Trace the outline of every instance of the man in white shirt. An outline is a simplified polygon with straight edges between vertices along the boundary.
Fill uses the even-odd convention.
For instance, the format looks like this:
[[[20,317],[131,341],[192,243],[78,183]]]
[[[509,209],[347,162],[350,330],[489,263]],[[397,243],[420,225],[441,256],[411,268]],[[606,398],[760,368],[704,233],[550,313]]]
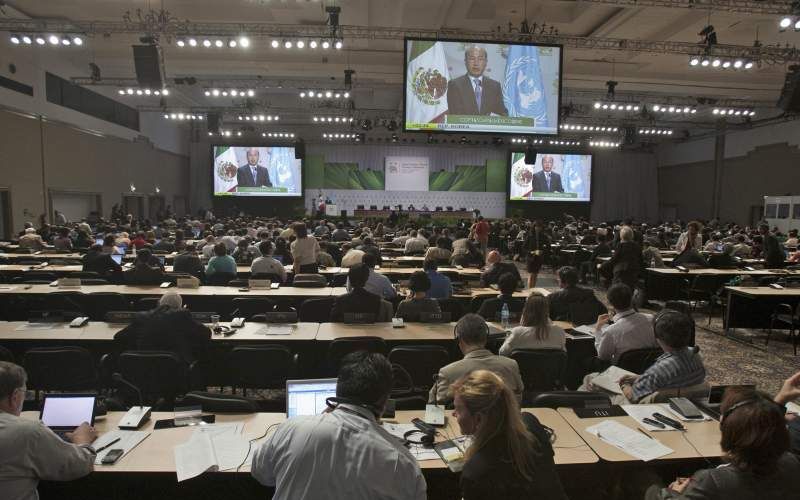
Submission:
[[[96,438],[96,431],[87,423],[83,423],[74,432],[66,434],[67,441],[63,440],[38,420],[20,418],[26,391],[26,374],[23,368],[13,363],[0,361],[0,493],[2,500],[38,500],[37,484],[40,480],[57,481],[67,481],[77,479],[92,472],[96,453],[90,445]]]
[[[252,463],[251,474],[260,483],[269,487],[275,487],[274,500],[321,500],[336,499],[359,500],[424,500],[426,496],[426,483],[416,460],[397,438],[393,437],[378,424],[390,394],[392,385],[392,371],[390,362],[381,354],[358,351],[345,356],[342,360],[337,383],[336,397],[329,400],[329,410],[315,416],[296,416],[281,424],[256,451]]]
[[[426,238],[418,236],[418,232],[413,230],[410,233],[410,237],[406,241],[404,247],[404,254],[408,255],[415,254],[424,254],[428,247],[428,242]]]
[[[615,312],[613,318],[606,314],[599,315],[595,330],[595,346],[600,360],[608,361],[615,365],[623,353],[631,350],[644,348],[657,347],[651,316],[636,311],[631,305],[633,296],[631,288],[625,284],[619,283],[611,286],[608,291],[607,297]]]
[[[682,233],[679,237],[676,244],[675,249],[680,253],[687,249],[688,246],[698,252],[702,250],[702,237],[700,233],[702,228],[700,223],[696,221],[692,221],[687,224],[687,231]]]
[[[261,256],[253,260],[251,266],[251,275],[262,274],[273,274],[279,277],[282,284],[286,281],[286,272],[283,264],[272,256],[274,249],[272,242],[268,241],[262,241],[258,246]]]
[[[363,256],[363,264],[369,268],[369,276],[364,287],[367,291],[390,301],[396,297],[397,293],[390,280],[384,275],[375,272],[374,267],[378,264],[374,254],[366,253]],[[348,279],[346,286],[348,292],[353,291]]]

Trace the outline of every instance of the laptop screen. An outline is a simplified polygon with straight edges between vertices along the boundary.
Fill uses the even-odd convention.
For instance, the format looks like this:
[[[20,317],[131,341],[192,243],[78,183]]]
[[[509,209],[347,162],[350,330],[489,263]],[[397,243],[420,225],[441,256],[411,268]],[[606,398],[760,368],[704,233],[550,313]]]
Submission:
[[[48,427],[56,429],[73,429],[85,422],[93,425],[93,416],[96,396],[92,395],[76,395],[54,394],[45,397],[41,412],[40,418],[44,424]]]
[[[122,262],[123,256],[119,254],[115,254],[111,256],[114,261],[115,262],[120,265],[122,264]]]
[[[336,396],[336,389],[337,379],[333,378],[329,379],[293,380],[287,380],[287,417],[317,415],[323,412],[327,407],[325,401],[327,398]]]

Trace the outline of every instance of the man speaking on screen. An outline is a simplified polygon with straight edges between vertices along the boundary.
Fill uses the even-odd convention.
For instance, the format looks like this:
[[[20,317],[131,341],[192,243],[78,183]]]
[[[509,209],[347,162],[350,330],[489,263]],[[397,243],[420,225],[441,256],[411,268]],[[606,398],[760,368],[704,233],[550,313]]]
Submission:
[[[238,187],[272,187],[268,171],[266,167],[258,165],[260,154],[258,148],[249,148],[247,151],[247,164],[239,167],[237,171],[237,181]]]
[[[554,163],[554,160],[552,156],[544,155],[542,158],[542,170],[533,175],[532,184],[532,192],[558,192],[560,193],[564,191],[562,184],[561,176],[557,173],[552,171]]]
[[[502,89],[500,83],[483,75],[486,69],[488,57],[485,48],[471,46],[466,49],[464,54],[467,73],[460,77],[451,80],[448,84],[447,99],[449,115],[494,115],[507,116],[508,112],[503,102]]]

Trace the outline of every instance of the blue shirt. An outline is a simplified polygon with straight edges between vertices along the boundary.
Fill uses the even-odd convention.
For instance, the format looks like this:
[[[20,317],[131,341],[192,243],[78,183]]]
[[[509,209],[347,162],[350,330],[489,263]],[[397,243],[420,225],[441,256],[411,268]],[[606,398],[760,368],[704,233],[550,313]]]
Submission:
[[[209,276],[215,273],[221,273],[236,274],[237,270],[237,265],[234,259],[229,255],[222,256],[214,256],[209,261],[205,273]]]
[[[450,278],[436,271],[430,270],[425,271],[431,282],[431,287],[427,294],[428,298],[439,299],[449,299],[453,292]]]
[[[696,347],[689,347],[672,352],[663,354],[640,376],[632,386],[633,394],[633,401],[636,402],[648,395],[663,389],[688,387],[704,382],[706,372],[701,358]]]

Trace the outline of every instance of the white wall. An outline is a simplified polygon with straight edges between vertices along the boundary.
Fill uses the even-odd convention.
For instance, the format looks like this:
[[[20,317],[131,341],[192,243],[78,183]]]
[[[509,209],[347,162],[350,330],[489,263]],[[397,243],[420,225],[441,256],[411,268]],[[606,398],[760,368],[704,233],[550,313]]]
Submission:
[[[477,192],[425,191],[378,191],[322,189],[324,195],[337,205],[338,211],[347,210],[348,214],[352,215],[357,206],[362,204],[367,209],[372,205],[376,205],[381,210],[385,204],[391,207],[402,204],[404,209],[410,204],[420,210],[424,204],[432,211],[439,205],[444,209],[448,206],[452,206],[455,211],[462,207],[471,210],[475,208],[480,210],[481,214],[489,218],[500,218],[505,217],[506,205],[506,193]],[[305,189],[305,206],[307,213],[311,213],[314,200],[320,189]]]

